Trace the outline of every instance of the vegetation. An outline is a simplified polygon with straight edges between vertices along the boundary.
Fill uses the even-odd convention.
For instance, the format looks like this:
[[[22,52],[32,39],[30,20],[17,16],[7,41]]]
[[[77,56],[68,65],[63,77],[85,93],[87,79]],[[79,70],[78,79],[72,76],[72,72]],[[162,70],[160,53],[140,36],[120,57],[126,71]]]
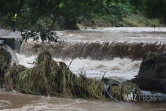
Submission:
[[[28,29],[32,30],[22,33],[22,38],[26,40],[32,37],[35,40],[41,39],[43,43],[46,39],[48,42],[52,41],[57,42],[57,35],[50,30],[54,29],[70,29],[75,30],[80,28],[76,24],[82,24],[86,26],[94,27],[103,26],[160,26],[160,24],[166,24],[166,0],[160,0],[156,1],[152,0],[90,0],[26,0],[17,0],[13,1],[9,0],[1,0],[0,3],[0,25],[4,26],[8,26],[12,24],[12,17],[16,14],[18,15],[17,19],[17,23],[19,30],[23,31]],[[52,56],[48,51],[44,51],[38,55],[35,65],[35,67],[28,69],[21,65],[15,66],[9,66],[9,56],[5,55],[0,56],[0,83],[4,82],[6,90],[15,90],[19,92],[34,94],[38,94],[51,95],[63,97],[74,97],[91,98],[106,99],[106,95],[104,89],[104,81],[102,80],[91,79],[81,75],[78,77],[73,74],[65,63],[52,60]],[[109,90],[117,99],[122,100],[123,93],[129,94],[132,88],[135,87],[138,89],[137,85],[133,84],[127,84],[125,85],[111,86]],[[4,54],[2,51],[0,54]],[[2,74],[5,74],[3,78]]]
[[[11,20],[12,16],[16,13],[18,14],[17,25],[19,26],[19,30],[31,29],[32,30],[40,30],[44,29],[48,30],[55,29],[78,29],[77,23],[82,24],[89,26],[96,25],[92,27],[98,26],[141,26],[135,23],[132,22],[138,19],[135,16],[143,18],[147,18],[148,22],[144,22],[144,19],[141,20],[142,27],[143,26],[148,26],[155,25],[159,26],[161,24],[166,24],[166,7],[165,9],[166,1],[164,0],[160,0],[156,1],[152,0],[100,0],[38,0],[34,1],[30,0],[16,0],[14,1],[6,0],[4,1],[0,1],[0,13],[1,19],[0,17],[1,22],[0,24],[3,26],[11,24]],[[156,20],[157,20],[157,24],[156,25]]]
[[[130,16],[124,17],[122,22],[119,22],[119,26],[124,26],[139,27],[146,27],[150,26],[150,27],[154,26],[158,27],[156,26],[164,26],[164,24],[161,24],[160,20],[156,18],[150,19],[149,19],[141,14],[140,13],[138,14],[130,14]]]
[[[88,78],[83,75],[80,75],[80,77],[78,77],[74,74],[73,74],[65,63],[61,62],[57,62],[53,60],[52,61],[52,57],[50,53],[46,51],[43,51],[43,52],[39,54],[37,59],[36,60],[35,67],[28,69],[23,66],[20,65],[11,67],[12,68],[7,69],[4,79],[5,87],[8,91],[15,90],[18,92],[33,94],[57,96],[59,97],[80,98],[89,98],[104,99],[108,99],[108,98],[104,89],[104,83],[103,79],[92,79]],[[134,86],[137,90],[139,90],[137,85],[128,83],[130,84],[125,84],[117,86],[111,86],[109,90],[110,90],[114,97],[115,97],[120,100],[123,100],[123,94],[130,94],[131,91]]]
[[[5,71],[10,65],[10,54],[6,51],[4,47],[0,46],[0,88],[3,83],[3,80]]]

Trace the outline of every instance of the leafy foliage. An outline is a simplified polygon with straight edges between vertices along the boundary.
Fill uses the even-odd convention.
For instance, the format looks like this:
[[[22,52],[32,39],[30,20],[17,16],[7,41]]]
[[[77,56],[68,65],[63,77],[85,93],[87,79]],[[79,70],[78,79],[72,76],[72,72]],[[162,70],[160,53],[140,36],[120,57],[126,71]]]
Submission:
[[[83,21],[85,21],[89,19],[97,18],[98,19],[103,18],[103,19],[111,22],[112,23],[123,21],[122,17],[124,17],[128,14],[133,13],[140,12],[151,18],[158,18],[165,23],[166,23],[166,7],[165,9],[166,1],[164,0],[156,0],[158,1],[152,0],[32,0],[18,0],[12,1],[8,0],[2,1],[4,0],[0,1],[0,10],[1,20],[3,17],[3,21],[8,22],[12,17],[15,13],[17,13],[19,18],[17,23],[21,26],[20,30],[22,30],[26,29],[31,26],[35,25],[39,19],[43,19],[44,17],[48,17],[52,20],[52,24],[48,29],[50,30],[54,24],[57,24],[64,29],[78,29],[77,24]]]
[[[43,44],[44,41],[51,42],[57,42],[57,39],[60,37],[58,37],[56,32],[52,31],[46,32],[48,31],[44,30],[40,32],[32,31],[27,31],[22,33],[22,36],[23,40],[27,41],[29,39],[33,39],[35,41],[41,40]]]
[[[144,5],[145,6],[144,9],[146,15],[151,18],[155,18],[156,17],[162,19],[160,20],[166,24],[166,6],[165,8],[166,4],[166,1],[164,0],[145,0]]]
[[[130,5],[126,2],[127,3],[116,2],[118,1],[114,1],[109,3],[108,3],[106,7],[107,11],[107,13],[109,13],[112,19],[112,22],[117,22],[121,21],[123,17],[132,12],[132,8],[131,5]]]

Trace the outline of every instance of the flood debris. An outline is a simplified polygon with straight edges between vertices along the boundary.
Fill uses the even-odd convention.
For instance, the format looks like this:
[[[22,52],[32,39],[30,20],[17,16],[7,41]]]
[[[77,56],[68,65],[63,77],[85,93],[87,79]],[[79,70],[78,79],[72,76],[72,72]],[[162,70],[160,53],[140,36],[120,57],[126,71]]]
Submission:
[[[0,88],[2,86],[3,82],[4,75],[5,71],[9,66],[10,68],[10,60],[11,56],[10,56],[9,52],[7,52],[3,46],[0,46]]]
[[[46,95],[62,97],[73,98],[89,98],[104,99],[108,99],[104,90],[104,86],[105,82],[104,83],[103,79],[88,78],[86,76],[82,75],[78,77],[70,71],[70,70],[67,65],[63,62],[59,62],[55,61],[52,59],[52,55],[47,51],[42,51],[38,56],[36,60],[35,65],[34,67],[29,69],[22,66],[21,65],[13,66],[6,71],[4,79],[4,84],[5,88],[9,91],[14,90],[18,92],[25,93],[33,94]],[[110,92],[113,92],[113,96],[114,96],[118,99],[122,100],[123,93],[130,93],[132,87],[136,87],[136,85],[125,84],[123,85],[111,86],[110,88]]]

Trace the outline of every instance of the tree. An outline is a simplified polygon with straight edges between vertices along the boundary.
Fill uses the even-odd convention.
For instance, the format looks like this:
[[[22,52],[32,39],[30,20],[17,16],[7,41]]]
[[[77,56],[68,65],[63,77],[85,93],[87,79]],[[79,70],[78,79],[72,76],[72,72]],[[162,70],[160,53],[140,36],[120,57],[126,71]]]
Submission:
[[[103,9],[103,2],[108,0],[32,0],[19,0],[13,1],[12,5],[10,2],[10,0],[0,1],[2,7],[0,7],[0,9],[3,9],[0,12],[1,15],[6,16],[10,16],[9,19],[13,14],[17,13],[18,14],[20,19],[23,23],[23,26],[25,26],[25,24],[33,24],[37,22],[37,20],[41,18],[42,17],[46,16],[50,17],[53,21],[53,24],[56,20],[60,19],[62,25],[63,24],[63,29],[77,29],[76,24],[81,16],[86,18],[91,17],[92,14],[96,12],[101,12]]]
[[[166,4],[166,0],[145,0],[143,6],[144,4],[144,11],[146,15],[150,18],[160,18],[162,22],[164,22],[166,25],[166,6],[165,8]]]
[[[131,14],[132,8],[130,4],[127,0],[109,0],[109,2],[107,1],[105,5],[105,9],[107,13],[108,14],[109,14],[111,18],[111,22],[116,23],[114,24],[119,23],[119,21],[122,21],[122,18],[129,14],[130,12]]]
[[[59,7],[55,7],[57,8],[55,9],[59,11],[55,13],[59,15],[56,17],[61,17],[61,19],[63,22],[64,29],[78,29],[78,27],[76,25],[77,22],[79,22],[80,18],[88,18],[92,17],[93,13],[99,13],[103,11],[103,1],[105,0],[98,1],[100,0],[62,0],[60,4],[59,3]]]

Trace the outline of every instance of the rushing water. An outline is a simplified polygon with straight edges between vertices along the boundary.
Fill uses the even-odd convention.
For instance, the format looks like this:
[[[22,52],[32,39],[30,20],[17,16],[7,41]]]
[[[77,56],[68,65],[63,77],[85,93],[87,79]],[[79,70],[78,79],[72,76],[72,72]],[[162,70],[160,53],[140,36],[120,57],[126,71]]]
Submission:
[[[141,61],[140,60],[136,60],[134,61],[130,59],[126,58],[120,59],[122,58],[115,58],[111,60],[101,60],[103,61],[97,60],[85,59],[77,58],[73,60],[68,58],[69,59],[63,59],[63,60],[59,58],[54,58],[54,60],[58,61],[62,61],[66,63],[68,65],[70,64],[70,67],[71,71],[77,75],[79,76],[80,73],[82,73],[86,75],[88,77],[92,78],[96,77],[99,78],[103,76],[103,75],[106,77],[111,77],[115,79],[128,80],[130,80],[132,77],[133,79],[135,75],[137,75]],[[28,63],[32,63],[34,62],[36,57],[35,55],[28,57],[24,56],[26,55],[21,55],[17,53],[18,54],[16,54],[19,59],[21,65],[24,65],[29,68],[33,67],[33,65]],[[72,61],[71,65],[70,63],[71,61]]]
[[[64,61],[68,66],[72,60],[70,67],[71,71],[77,75],[78,77],[80,73],[84,74],[88,77],[92,78],[96,77],[99,78],[103,76],[113,78],[121,82],[124,80],[129,80],[138,74],[139,69],[141,61],[142,53],[152,49],[156,50],[165,51],[166,32],[166,28],[104,28],[99,28],[94,30],[68,31],[58,31],[57,33],[61,40],[68,44],[66,47],[65,45],[61,46],[57,45],[58,54],[54,54],[54,60],[59,61]],[[164,103],[145,103],[139,102],[127,103],[120,103],[112,101],[85,99],[78,99],[60,98],[47,96],[43,96],[27,95],[18,93],[14,91],[10,92],[7,92],[0,88],[0,110],[11,111],[9,110],[16,111],[30,111],[38,110],[59,111],[136,111],[140,111],[144,110],[147,111],[166,110],[166,107]],[[23,54],[17,53],[19,63],[29,68],[33,67],[31,63],[35,61],[36,55],[25,56],[25,48]],[[138,57],[132,55],[136,53],[141,55]],[[116,52],[113,56],[112,52]],[[100,48],[100,51],[96,50]],[[104,53],[108,51],[110,53]],[[124,52],[119,54],[118,52]],[[120,56],[124,54],[126,56]],[[29,53],[29,50],[26,51]],[[134,47],[133,49],[130,47]]]
[[[0,110],[7,111],[157,111],[157,110],[161,111],[165,111],[166,107],[164,103],[146,103],[136,102],[130,103],[128,102],[124,103],[120,103],[112,101],[99,100],[77,99],[61,98],[45,96],[40,96],[20,94],[15,92],[10,92],[0,91]]]
[[[58,36],[62,38],[61,39],[65,41],[83,42],[92,42],[96,41],[103,42],[126,42],[131,43],[135,42],[152,43],[161,42],[165,42],[166,38],[166,29],[165,27],[153,28],[149,28],[143,27],[139,28],[135,27],[128,27],[118,28],[114,27],[116,28],[100,28],[92,30],[93,29],[89,30],[73,31],[61,31],[57,32]]]

